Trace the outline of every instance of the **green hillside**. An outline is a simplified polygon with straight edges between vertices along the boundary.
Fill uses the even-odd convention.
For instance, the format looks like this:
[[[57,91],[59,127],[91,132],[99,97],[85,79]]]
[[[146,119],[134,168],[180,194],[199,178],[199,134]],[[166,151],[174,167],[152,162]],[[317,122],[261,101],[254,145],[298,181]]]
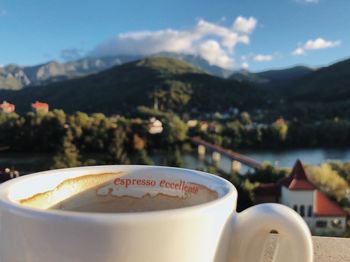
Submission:
[[[0,96],[16,105],[16,111],[25,112],[30,109],[30,103],[37,100],[48,102],[51,108],[61,108],[68,112],[76,111],[113,113],[130,114],[140,105],[152,107],[156,100],[160,109],[170,109],[177,112],[193,111],[204,112],[224,111],[231,107],[237,107],[241,108],[254,106],[258,106],[263,93],[248,85],[232,80],[227,80],[209,75],[182,61],[170,58],[158,57],[152,57],[114,67],[100,73],[81,78],[49,84],[45,86],[29,87],[19,91],[1,91]]]
[[[284,69],[274,70],[270,70],[257,73],[255,74],[262,78],[267,79],[270,81],[285,81],[294,80],[302,77],[314,71],[314,70],[308,67],[304,66],[295,66],[293,67]]]
[[[315,70],[308,67],[302,66],[295,66],[293,67],[284,69],[272,70],[264,71],[256,73],[252,73],[248,71],[243,70],[235,72],[230,76],[230,79],[234,79],[238,81],[243,82],[249,83],[259,87],[263,87],[268,89],[272,91],[280,91],[277,89],[287,88],[295,81],[309,74]]]
[[[295,82],[294,82],[292,87],[285,95],[290,99],[296,101],[306,101],[311,102],[315,101],[320,102],[333,102],[348,101],[350,97],[350,59],[348,59],[337,63],[327,67],[322,68],[310,74],[309,74]]]
[[[239,70],[241,71],[237,71],[231,74],[230,79],[235,80],[240,82],[249,83],[255,85],[259,85],[264,84],[269,81],[266,79],[259,77],[257,73],[252,73],[246,70]]]

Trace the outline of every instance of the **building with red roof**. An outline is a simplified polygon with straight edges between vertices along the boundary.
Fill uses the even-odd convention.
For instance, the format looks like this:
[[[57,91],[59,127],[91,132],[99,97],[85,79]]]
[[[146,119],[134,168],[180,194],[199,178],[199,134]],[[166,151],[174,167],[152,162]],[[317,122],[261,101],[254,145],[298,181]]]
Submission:
[[[300,160],[297,160],[290,175],[287,177],[280,180],[275,184],[262,184],[255,189],[256,203],[273,202],[277,202],[286,205],[293,209],[301,215],[309,226],[311,230],[317,233],[330,233],[341,234],[345,232],[346,228],[346,223],[347,213],[336,203],[332,201],[315,186],[307,177],[303,166]]]
[[[5,101],[2,102],[4,103],[0,104],[0,106],[1,112],[6,113],[11,113],[15,111],[15,105],[7,102]]]
[[[32,110],[33,112],[37,113],[41,112],[42,113],[47,113],[49,110],[49,105],[46,103],[44,103],[37,101],[36,102],[31,104]]]

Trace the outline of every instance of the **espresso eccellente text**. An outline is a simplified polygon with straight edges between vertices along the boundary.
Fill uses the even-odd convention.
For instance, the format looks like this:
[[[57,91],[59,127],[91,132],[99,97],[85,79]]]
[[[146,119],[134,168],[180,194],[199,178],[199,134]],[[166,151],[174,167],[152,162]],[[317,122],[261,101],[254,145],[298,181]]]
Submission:
[[[131,186],[157,187],[155,186],[157,186],[161,188],[168,189],[177,190],[182,191],[188,193],[197,193],[199,189],[198,186],[189,183],[181,180],[179,181],[170,181],[163,179],[159,181],[154,180],[150,179],[139,179],[135,178],[131,179],[127,178],[116,178],[114,181],[114,185],[123,187],[127,188]]]

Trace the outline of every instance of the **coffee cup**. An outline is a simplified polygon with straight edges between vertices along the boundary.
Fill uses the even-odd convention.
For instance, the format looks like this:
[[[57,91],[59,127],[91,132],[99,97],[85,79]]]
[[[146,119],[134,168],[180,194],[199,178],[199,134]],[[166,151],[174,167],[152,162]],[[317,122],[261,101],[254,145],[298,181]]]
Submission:
[[[0,261],[36,262],[47,261],[83,262],[110,261],[137,262],[141,261],[164,262],[251,262],[262,261],[265,245],[272,230],[278,232],[277,247],[275,251],[275,261],[292,262],[313,262],[313,249],[310,231],[302,218],[290,208],[277,204],[262,204],[247,209],[240,213],[236,213],[237,191],[231,183],[217,176],[194,170],[167,167],[145,166],[124,166],[105,166],[83,167],[54,170],[37,173],[14,179],[0,185]]]

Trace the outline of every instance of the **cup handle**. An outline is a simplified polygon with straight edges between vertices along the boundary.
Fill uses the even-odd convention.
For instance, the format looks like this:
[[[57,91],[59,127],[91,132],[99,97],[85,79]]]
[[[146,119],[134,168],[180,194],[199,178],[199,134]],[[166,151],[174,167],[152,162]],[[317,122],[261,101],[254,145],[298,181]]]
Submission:
[[[263,257],[263,253],[269,235],[272,229],[278,231],[278,239],[274,255],[274,262],[313,262],[313,247],[311,234],[307,225],[301,217],[293,210],[285,206],[278,204],[261,204],[247,209],[240,213],[233,216],[232,235],[228,258],[228,262],[255,262],[262,261]]]

